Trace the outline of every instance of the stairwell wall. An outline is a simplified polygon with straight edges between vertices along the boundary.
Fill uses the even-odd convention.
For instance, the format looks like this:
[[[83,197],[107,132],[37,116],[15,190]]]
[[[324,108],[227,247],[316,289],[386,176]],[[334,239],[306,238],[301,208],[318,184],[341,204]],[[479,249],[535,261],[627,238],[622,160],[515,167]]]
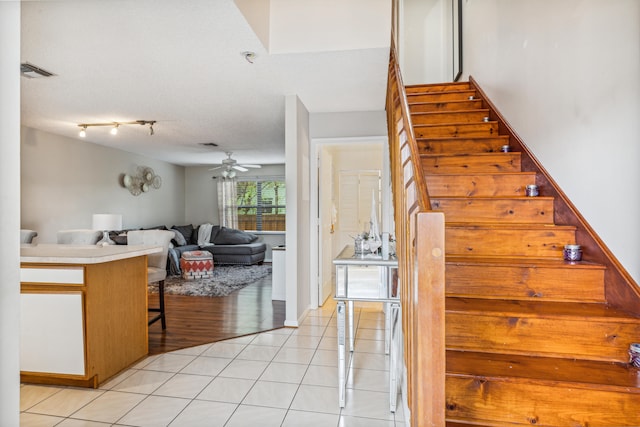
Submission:
[[[557,2],[494,0],[466,0],[463,4],[463,31],[464,77],[473,76],[519,135],[634,279],[640,283],[640,220],[640,192],[636,189],[640,178],[640,120],[640,3],[635,0],[565,0]]]

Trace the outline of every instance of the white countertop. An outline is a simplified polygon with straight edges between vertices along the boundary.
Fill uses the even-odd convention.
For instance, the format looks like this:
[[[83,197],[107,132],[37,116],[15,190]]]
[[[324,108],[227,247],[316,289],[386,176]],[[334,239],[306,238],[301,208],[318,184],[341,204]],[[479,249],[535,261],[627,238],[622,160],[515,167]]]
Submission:
[[[162,251],[162,246],[128,245],[111,245],[107,246],[87,245],[69,245],[47,244],[22,244],[20,251],[20,259],[21,263],[73,264],[95,264],[113,261],[156,253]]]

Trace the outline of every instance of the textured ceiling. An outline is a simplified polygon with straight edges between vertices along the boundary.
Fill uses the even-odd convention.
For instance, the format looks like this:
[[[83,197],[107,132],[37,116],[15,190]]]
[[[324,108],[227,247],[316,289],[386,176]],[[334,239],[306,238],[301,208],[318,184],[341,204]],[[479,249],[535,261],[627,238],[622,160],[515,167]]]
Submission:
[[[331,34],[331,7],[323,17],[315,8],[313,20],[325,20],[326,25],[314,25],[314,52],[269,54],[232,0],[169,0],[103,1],[76,0],[72,1],[22,1],[21,59],[57,74],[52,78],[21,79],[22,125],[78,139],[78,123],[148,120],[157,120],[154,136],[149,136],[147,126],[122,126],[117,136],[110,135],[107,128],[89,128],[83,141],[122,149],[180,165],[204,165],[220,163],[229,150],[240,163],[284,163],[284,104],[286,95],[297,94],[310,112],[379,111],[384,109],[388,46],[365,46],[356,49],[352,40],[348,50],[318,51],[318,41],[324,31]],[[248,63],[242,55],[243,51],[256,51],[255,63]],[[371,31],[373,17],[353,24]],[[215,141],[220,147],[212,149],[199,144]],[[388,25],[379,26],[381,31],[388,35]],[[285,0],[270,0],[281,7]],[[375,0],[376,4],[384,6],[387,0]],[[280,40],[287,39],[278,31]]]

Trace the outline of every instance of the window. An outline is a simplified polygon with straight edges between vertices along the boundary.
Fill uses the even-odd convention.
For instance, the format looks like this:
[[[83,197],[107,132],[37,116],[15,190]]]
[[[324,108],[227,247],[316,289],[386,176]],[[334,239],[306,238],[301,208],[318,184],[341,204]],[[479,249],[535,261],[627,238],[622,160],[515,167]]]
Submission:
[[[238,228],[251,231],[285,231],[285,215],[286,193],[284,179],[283,177],[261,177],[252,179],[238,179],[237,184],[237,198]]]

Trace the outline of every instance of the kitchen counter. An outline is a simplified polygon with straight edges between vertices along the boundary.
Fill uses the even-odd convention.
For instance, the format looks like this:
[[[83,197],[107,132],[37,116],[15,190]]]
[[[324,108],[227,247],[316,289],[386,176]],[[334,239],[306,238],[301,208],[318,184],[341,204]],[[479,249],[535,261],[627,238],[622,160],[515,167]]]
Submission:
[[[161,251],[162,246],[96,246],[37,244],[21,246],[21,262],[20,277],[21,285],[20,360],[21,382],[27,382],[95,388],[146,356],[148,349],[147,256]]]
[[[107,246],[87,245],[32,244],[22,244],[20,250],[20,259],[21,263],[73,264],[93,264],[114,261],[139,256],[147,255],[158,252],[163,248],[160,246],[124,245],[111,245]]]

